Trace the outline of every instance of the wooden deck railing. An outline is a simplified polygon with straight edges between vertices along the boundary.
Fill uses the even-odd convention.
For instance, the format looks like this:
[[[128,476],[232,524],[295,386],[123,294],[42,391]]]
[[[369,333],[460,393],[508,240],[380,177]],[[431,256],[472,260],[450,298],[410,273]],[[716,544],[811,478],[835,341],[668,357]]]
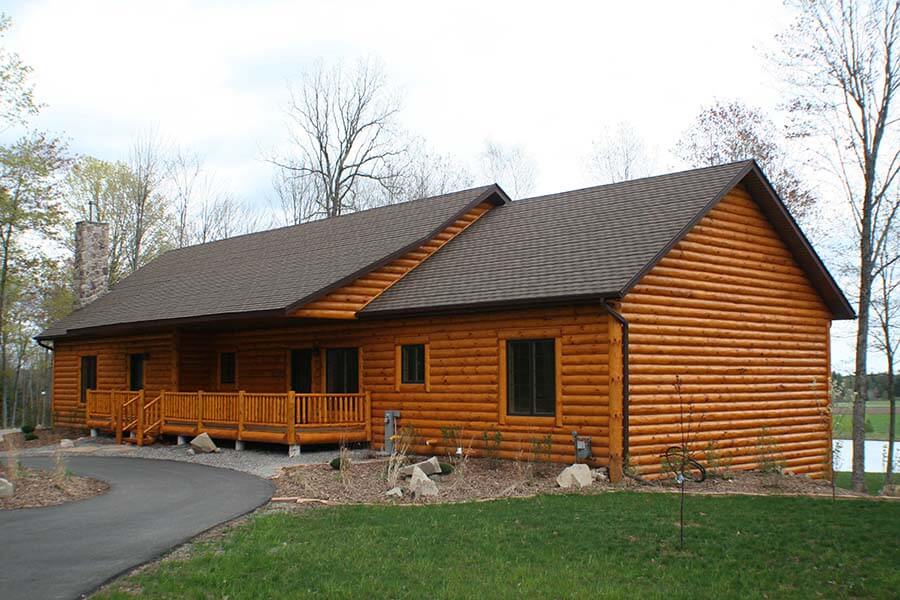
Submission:
[[[161,433],[188,435],[206,432],[215,437],[291,444],[354,441],[371,441],[371,399],[369,393],[347,394],[320,394],[224,392],[161,392],[156,398],[146,398],[142,392],[98,391],[90,390],[87,399],[88,426],[114,430],[120,442],[124,434],[134,434],[138,444]]]

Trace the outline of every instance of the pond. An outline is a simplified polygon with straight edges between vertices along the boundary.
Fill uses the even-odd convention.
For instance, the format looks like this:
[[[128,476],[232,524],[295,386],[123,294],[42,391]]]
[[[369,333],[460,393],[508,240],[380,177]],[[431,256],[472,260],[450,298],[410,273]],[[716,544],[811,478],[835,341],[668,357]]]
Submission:
[[[865,441],[865,472],[885,472],[887,459],[887,441]],[[846,439],[834,439],[833,443],[834,453],[834,470],[839,471],[850,471],[852,467],[852,440]],[[900,442],[895,442],[894,449],[893,469],[894,473],[900,473]]]

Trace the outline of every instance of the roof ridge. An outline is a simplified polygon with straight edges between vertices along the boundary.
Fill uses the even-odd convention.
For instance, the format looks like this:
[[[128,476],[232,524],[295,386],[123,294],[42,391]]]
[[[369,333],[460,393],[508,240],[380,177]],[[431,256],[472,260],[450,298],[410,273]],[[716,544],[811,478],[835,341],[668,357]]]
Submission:
[[[424,201],[429,201],[453,195],[463,194],[480,190],[485,190],[491,187],[496,187],[500,189],[498,184],[492,183],[429,196],[425,196],[393,203],[376,206],[331,217],[325,217],[290,225],[286,225],[237,235],[167,250],[161,256],[168,254],[201,247],[205,247],[210,245],[253,236],[261,235],[294,228],[298,228],[326,222],[333,222],[337,219],[353,217],[377,211]]]
[[[520,199],[514,202],[518,203],[528,202],[580,192],[592,191],[604,188],[619,186],[657,179],[683,175],[687,175],[707,170],[722,169],[722,168],[756,162],[754,158],[750,158],[708,166],[691,168],[680,171],[669,172],[615,182],[572,189]]]

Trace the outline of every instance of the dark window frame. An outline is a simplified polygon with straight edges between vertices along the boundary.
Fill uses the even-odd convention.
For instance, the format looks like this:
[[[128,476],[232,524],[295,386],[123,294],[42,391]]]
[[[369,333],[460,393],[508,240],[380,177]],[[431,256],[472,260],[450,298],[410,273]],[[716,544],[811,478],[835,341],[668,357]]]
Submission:
[[[407,385],[411,384],[416,385],[424,385],[426,382],[426,371],[427,367],[426,354],[426,345],[423,343],[415,344],[402,344],[400,354],[401,384]]]
[[[219,352],[218,371],[219,369],[219,385],[233,386],[237,385],[237,363],[235,351]],[[231,364],[226,365],[226,358]]]
[[[556,338],[540,338],[538,339],[507,339],[506,354],[507,414],[511,416],[538,417],[555,417],[557,409],[557,395],[556,382],[559,375],[556,371]],[[523,409],[521,405],[523,399],[529,408]],[[524,366],[525,373],[520,372]]]
[[[80,357],[80,386],[79,397],[82,404],[86,403],[87,393],[88,390],[95,390],[97,386],[98,368],[98,359],[97,355],[84,355]],[[90,373],[90,377],[86,376]]]
[[[360,356],[360,349],[356,347],[338,347],[325,349],[325,392],[331,394],[356,394],[360,392],[360,378],[359,374]]]

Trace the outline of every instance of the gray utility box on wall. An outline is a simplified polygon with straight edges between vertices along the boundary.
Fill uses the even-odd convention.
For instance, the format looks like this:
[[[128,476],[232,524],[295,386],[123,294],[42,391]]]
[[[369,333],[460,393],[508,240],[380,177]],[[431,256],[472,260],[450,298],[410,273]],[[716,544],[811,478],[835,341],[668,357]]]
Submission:
[[[387,454],[393,454],[394,450],[394,437],[397,433],[399,426],[400,411],[385,411],[384,420],[384,452]]]
[[[579,436],[575,430],[572,433],[573,442],[575,450],[575,456],[576,462],[591,459],[592,457],[592,438],[589,436]]]

